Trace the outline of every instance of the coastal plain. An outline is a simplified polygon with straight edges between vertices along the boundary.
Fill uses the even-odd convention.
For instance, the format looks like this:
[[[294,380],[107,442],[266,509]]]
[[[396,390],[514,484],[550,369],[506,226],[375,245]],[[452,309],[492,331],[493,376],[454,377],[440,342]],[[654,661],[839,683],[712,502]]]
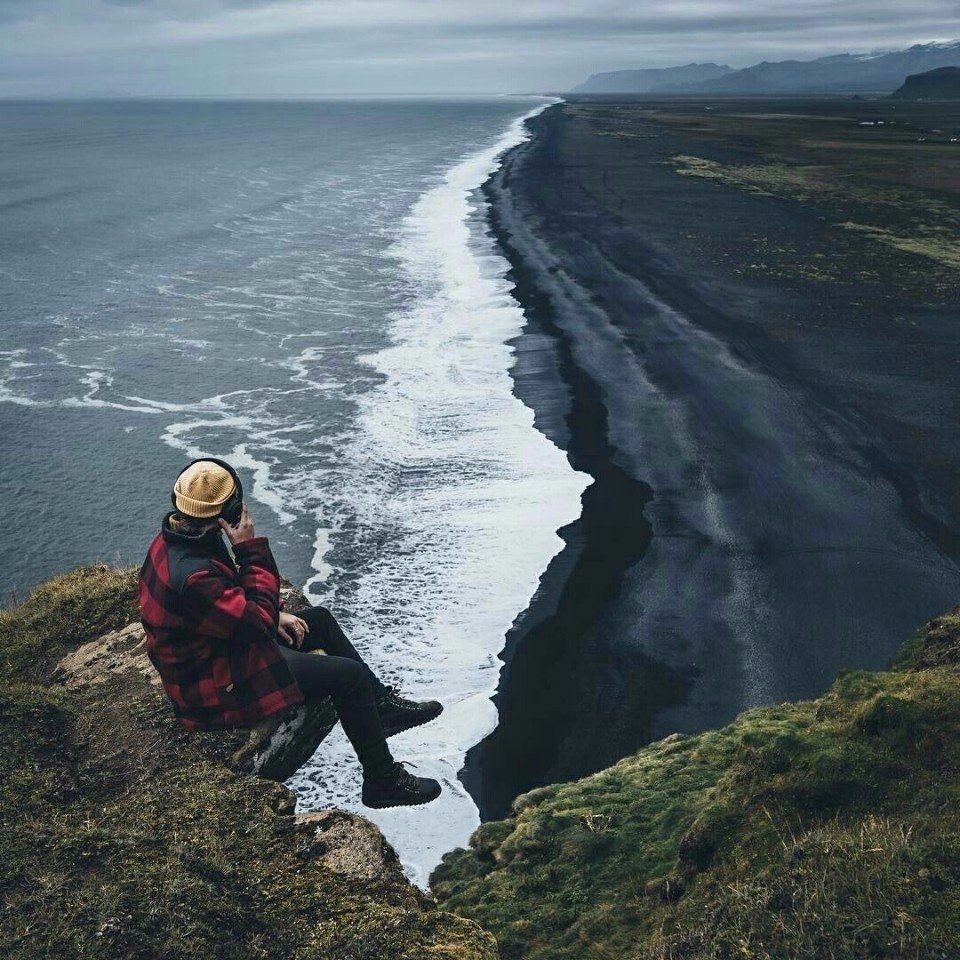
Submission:
[[[735,100],[572,98],[531,121],[532,139],[513,150],[487,186],[493,228],[509,258],[528,326],[515,343],[515,391],[534,410],[538,427],[566,450],[573,466],[593,476],[580,520],[559,532],[568,545],[544,574],[539,592],[506,639],[497,730],[470,754],[466,777],[486,819],[502,816],[521,791],[590,774],[670,732],[691,733],[728,723],[743,709],[821,695],[842,669],[883,667],[904,635],[955,602],[959,590],[960,440],[957,411],[960,178],[960,104],[826,97]]]

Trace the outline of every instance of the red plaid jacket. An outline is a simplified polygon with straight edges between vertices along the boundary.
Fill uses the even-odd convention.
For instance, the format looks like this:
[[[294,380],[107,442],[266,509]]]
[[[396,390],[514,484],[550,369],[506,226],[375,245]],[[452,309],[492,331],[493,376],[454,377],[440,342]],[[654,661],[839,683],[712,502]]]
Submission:
[[[286,663],[275,640],[280,606],[278,570],[265,536],[239,542],[234,548],[236,564],[231,559],[218,530],[201,537],[183,535],[170,529],[167,518],[150,547],[137,579],[142,622],[146,632],[148,652],[181,723],[191,730],[252,726],[265,718],[303,702],[303,696]]]

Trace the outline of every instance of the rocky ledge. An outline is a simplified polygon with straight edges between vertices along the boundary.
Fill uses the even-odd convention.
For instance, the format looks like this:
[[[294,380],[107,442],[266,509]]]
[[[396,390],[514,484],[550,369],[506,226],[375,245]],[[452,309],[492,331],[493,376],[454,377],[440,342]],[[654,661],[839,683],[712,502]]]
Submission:
[[[496,956],[495,940],[475,923],[440,910],[405,879],[393,851],[373,824],[338,809],[296,816],[294,794],[281,784],[313,751],[332,726],[333,712],[326,703],[248,731],[190,734],[176,724],[147,659],[135,605],[132,572],[91,565],[45,583],[21,605],[0,612],[0,850],[0,946],[9,958],[325,958],[456,958],[490,960]],[[287,585],[288,610],[306,601]]]

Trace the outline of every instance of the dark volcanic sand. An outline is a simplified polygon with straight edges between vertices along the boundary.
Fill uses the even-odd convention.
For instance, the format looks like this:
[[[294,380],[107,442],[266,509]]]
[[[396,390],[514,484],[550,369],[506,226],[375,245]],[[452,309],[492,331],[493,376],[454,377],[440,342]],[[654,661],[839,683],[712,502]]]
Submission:
[[[560,105],[534,120],[535,138],[513,151],[486,189],[493,202],[493,224],[509,256],[529,324],[516,344],[515,390],[536,411],[538,427],[568,451],[572,464],[594,476],[580,520],[561,532],[568,545],[545,574],[536,598],[508,636],[499,694],[499,727],[469,754],[464,779],[486,819],[502,816],[518,792],[595,771],[665,733],[717,727],[750,706],[817,695],[845,668],[878,668],[916,627],[960,598],[956,525],[960,510],[960,432],[956,396],[960,366],[956,270],[836,224],[850,221],[900,229],[904,214],[888,190],[873,204],[869,185],[848,195],[807,189],[768,196],[723,183],[678,174],[669,157],[684,155],[737,164],[777,163],[807,136],[814,152],[830,148],[846,185],[848,169],[901,156],[885,143],[868,149],[828,140],[870,104],[741,104],[741,112],[811,114],[765,140],[759,125],[778,121],[737,119],[731,105],[699,130],[700,105]],[[896,175],[950,222],[957,209],[955,185],[940,182],[950,163],[928,162],[935,192],[909,156]],[[822,164],[798,148],[786,163]]]

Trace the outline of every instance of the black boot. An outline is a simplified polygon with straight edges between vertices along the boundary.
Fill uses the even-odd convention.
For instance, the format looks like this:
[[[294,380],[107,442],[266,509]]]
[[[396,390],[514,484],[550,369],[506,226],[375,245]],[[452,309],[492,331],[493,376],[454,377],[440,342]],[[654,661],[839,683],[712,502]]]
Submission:
[[[407,771],[401,762],[397,762],[388,776],[381,778],[364,778],[362,790],[362,802],[365,806],[373,808],[384,808],[425,804],[437,798],[441,792],[440,784],[434,779],[417,777]]]
[[[390,737],[400,732],[429,722],[441,714],[444,707],[437,701],[417,702],[403,698],[391,687],[386,687],[376,701],[385,737]]]

